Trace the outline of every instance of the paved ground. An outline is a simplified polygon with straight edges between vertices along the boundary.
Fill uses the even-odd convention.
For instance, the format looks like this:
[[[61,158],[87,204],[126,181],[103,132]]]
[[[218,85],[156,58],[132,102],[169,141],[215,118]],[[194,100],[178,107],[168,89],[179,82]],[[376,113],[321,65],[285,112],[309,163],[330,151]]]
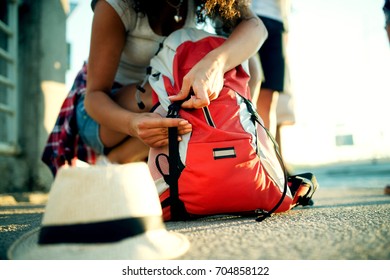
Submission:
[[[390,195],[385,195],[383,188],[373,189],[320,189],[314,195],[315,205],[307,208],[297,208],[287,213],[276,215],[260,223],[255,222],[253,218],[225,216],[217,216],[189,222],[173,222],[167,223],[167,228],[185,234],[191,242],[191,247],[189,251],[182,259],[228,259],[317,260],[390,260]],[[4,195],[0,196],[0,259],[5,259],[7,249],[15,239],[25,232],[40,225],[47,196],[43,194],[25,194],[17,196]]]

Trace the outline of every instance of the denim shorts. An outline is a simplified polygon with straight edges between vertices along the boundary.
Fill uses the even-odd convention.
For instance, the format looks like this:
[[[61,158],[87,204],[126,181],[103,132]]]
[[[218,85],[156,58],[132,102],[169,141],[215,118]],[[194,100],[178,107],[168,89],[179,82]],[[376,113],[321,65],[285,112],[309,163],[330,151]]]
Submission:
[[[84,143],[92,148],[96,153],[100,154],[104,154],[105,149],[103,144],[100,138],[99,131],[99,124],[88,115],[85,109],[84,100],[85,94],[82,94],[79,99],[76,106],[76,118],[79,134]]]

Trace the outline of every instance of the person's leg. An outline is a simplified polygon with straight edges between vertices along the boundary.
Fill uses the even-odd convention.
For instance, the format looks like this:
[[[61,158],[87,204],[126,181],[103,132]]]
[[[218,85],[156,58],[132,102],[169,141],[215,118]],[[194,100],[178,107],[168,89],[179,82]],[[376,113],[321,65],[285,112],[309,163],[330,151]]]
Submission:
[[[106,156],[110,162],[121,163],[119,164],[141,161],[145,161],[149,152],[149,147],[137,138],[132,137],[113,131],[106,127],[102,126],[101,125],[99,133],[105,147],[111,148]],[[136,96],[136,85],[131,85],[121,88],[115,95],[113,99],[121,106],[124,108],[134,112],[149,112],[153,107],[151,89],[148,83],[145,87],[146,92],[141,94],[141,99],[145,106],[145,109],[140,109],[137,104]]]
[[[87,114],[84,105],[84,95],[82,97],[77,105],[76,115],[79,134],[84,143],[90,147],[100,155],[106,155],[107,159],[114,163],[127,163],[137,161],[142,161],[146,159],[148,154],[149,148],[139,139],[125,134],[114,131],[107,127],[100,125]],[[142,110],[138,108],[135,96],[136,90],[136,85],[130,85],[122,88],[113,94],[113,100],[118,103],[122,107],[135,112],[149,112],[152,106],[151,90],[149,86],[146,86],[147,91],[142,94],[142,100],[146,107]]]
[[[133,162],[146,161],[149,153],[149,147],[142,142],[139,138],[129,137],[120,144],[113,148],[106,156],[109,161],[113,163],[117,163],[121,164]]]
[[[285,70],[284,53],[282,43],[282,35],[284,31],[282,23],[278,21],[264,17],[260,17],[268,31],[268,36],[261,48],[259,50],[259,54],[262,68],[264,75],[264,81],[262,82],[258,100],[256,104],[258,112],[264,121],[265,127],[269,129],[274,136],[276,132],[276,109],[278,94],[276,93],[283,91],[284,83],[284,74]]]
[[[125,86],[118,90],[114,95],[113,100],[119,105],[124,108],[130,111],[135,112],[149,112],[152,107],[152,100],[151,89],[148,83],[145,87],[146,92],[142,94],[142,100],[145,105],[145,108],[141,110],[137,105],[137,102],[135,97],[136,89],[136,84]],[[107,127],[103,126],[99,126],[99,135],[102,142],[104,146],[108,148],[112,148],[121,143],[125,138],[129,137],[128,135],[114,131]]]
[[[262,89],[261,87],[259,96],[256,104],[257,108],[257,110],[264,123],[264,125],[271,133],[271,134],[275,136],[276,132],[276,108],[278,96],[277,92],[271,89],[263,88]]]
[[[252,102],[256,107],[256,105],[259,95],[261,84],[263,77],[261,66],[260,59],[258,54],[253,55],[249,60],[249,65],[250,79],[248,83],[248,85],[250,89]]]

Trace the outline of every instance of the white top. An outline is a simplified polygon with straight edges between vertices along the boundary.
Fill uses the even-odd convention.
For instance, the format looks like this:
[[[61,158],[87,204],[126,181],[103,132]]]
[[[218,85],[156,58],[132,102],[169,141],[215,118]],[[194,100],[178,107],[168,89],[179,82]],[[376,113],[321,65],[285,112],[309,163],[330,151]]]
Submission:
[[[146,74],[146,69],[149,65],[151,59],[159,49],[160,45],[167,36],[156,35],[150,26],[146,15],[137,14],[132,7],[133,7],[133,0],[128,1],[118,0],[106,0],[114,9],[120,17],[125,27],[127,35],[125,46],[122,53],[118,69],[115,78],[116,81],[122,84],[138,83],[144,79]],[[194,8],[194,2],[191,0],[189,2],[186,21],[183,27],[196,27],[196,20]]]
[[[252,0],[252,4],[251,7],[254,13],[260,16],[266,17],[281,22],[285,25],[285,28],[287,28],[287,24],[288,22],[287,18],[290,11],[290,1],[288,0]]]

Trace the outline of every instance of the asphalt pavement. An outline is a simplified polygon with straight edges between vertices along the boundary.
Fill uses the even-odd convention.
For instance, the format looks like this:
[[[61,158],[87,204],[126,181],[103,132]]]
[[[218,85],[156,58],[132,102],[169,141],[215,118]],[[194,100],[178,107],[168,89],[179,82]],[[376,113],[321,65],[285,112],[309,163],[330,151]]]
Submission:
[[[190,250],[180,258],[186,260],[337,260],[390,260],[390,195],[386,195],[383,188],[333,188],[325,189],[319,188],[314,196],[314,205],[307,207],[298,207],[286,213],[276,214],[262,222],[256,222],[253,217],[243,217],[220,215],[187,222],[166,222],[167,229],[181,233],[188,237],[191,244]],[[5,260],[8,247],[19,237],[26,232],[40,225],[44,212],[47,194],[36,193],[0,195],[0,259]]]

